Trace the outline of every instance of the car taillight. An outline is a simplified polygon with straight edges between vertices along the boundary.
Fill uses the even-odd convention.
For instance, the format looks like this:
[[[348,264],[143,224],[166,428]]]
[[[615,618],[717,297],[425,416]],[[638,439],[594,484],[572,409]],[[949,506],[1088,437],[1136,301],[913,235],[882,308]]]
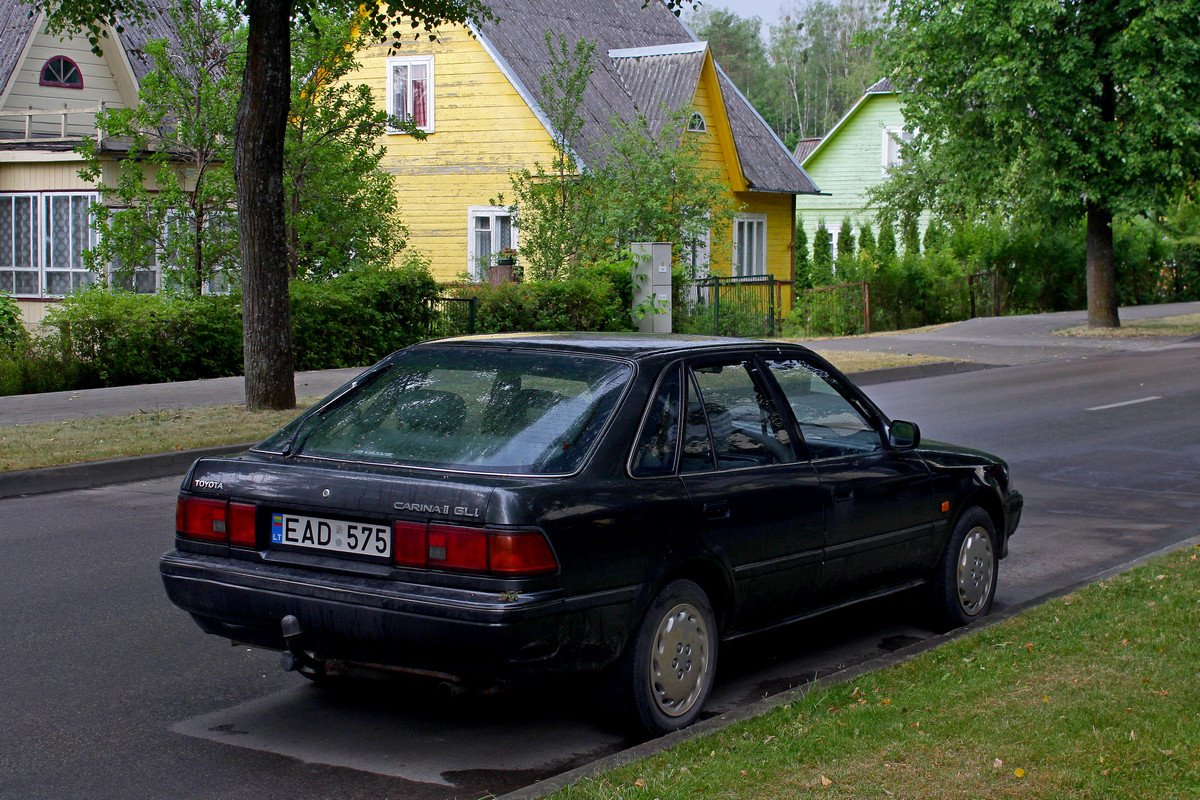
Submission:
[[[424,567],[462,572],[484,573],[507,577],[528,576],[552,573],[559,567],[548,542],[540,531],[505,531],[432,523],[428,524],[398,521],[393,526],[393,560],[399,566]]]
[[[256,546],[256,505],[204,498],[180,497],[177,502],[176,527],[178,535],[188,538],[251,547]]]

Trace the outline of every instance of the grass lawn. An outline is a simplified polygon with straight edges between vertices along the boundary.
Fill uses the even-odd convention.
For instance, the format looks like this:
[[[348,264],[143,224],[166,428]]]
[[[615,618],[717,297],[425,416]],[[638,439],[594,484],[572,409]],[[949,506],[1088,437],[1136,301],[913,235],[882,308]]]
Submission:
[[[0,471],[59,465],[112,458],[261,440],[315,402],[317,398],[301,398],[299,409],[286,411],[252,412],[239,405],[145,412],[124,416],[95,417],[61,422],[0,426]]]
[[[0,471],[59,465],[209,446],[244,443],[263,439],[321,398],[302,398],[298,410],[276,412],[250,412],[239,406],[208,407],[138,413],[134,415],[90,418],[63,422],[0,426]],[[846,372],[943,360],[931,357],[859,352],[830,352],[822,354]]]
[[[646,800],[674,798],[735,798],[739,800],[908,798],[924,800],[998,798],[1120,800],[1195,800],[1200,790],[1200,548],[1190,547],[952,642],[896,666],[855,678],[852,682],[808,692],[758,718],[686,742],[653,757],[580,782],[549,796],[556,800]]]
[[[1142,320],[1122,321],[1121,327],[1109,329],[1093,329],[1086,326],[1077,326],[1054,331],[1054,335],[1079,337],[1128,338],[1165,336],[1189,336],[1200,335],[1200,314],[1193,314]]]

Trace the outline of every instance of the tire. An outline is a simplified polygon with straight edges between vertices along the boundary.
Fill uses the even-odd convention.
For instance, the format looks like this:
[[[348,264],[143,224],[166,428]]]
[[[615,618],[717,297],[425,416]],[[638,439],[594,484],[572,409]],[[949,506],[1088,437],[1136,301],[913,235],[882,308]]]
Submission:
[[[711,692],[715,675],[717,651],[717,630],[711,604],[703,590],[689,580],[676,580],[667,585],[649,606],[613,675],[613,689],[618,721],[629,733],[656,736],[687,727],[698,718]]]
[[[970,507],[962,514],[949,537],[931,581],[931,602],[935,625],[945,630],[965,625],[984,616],[990,611],[994,598],[998,575],[998,564],[994,523],[989,515],[979,507]]]

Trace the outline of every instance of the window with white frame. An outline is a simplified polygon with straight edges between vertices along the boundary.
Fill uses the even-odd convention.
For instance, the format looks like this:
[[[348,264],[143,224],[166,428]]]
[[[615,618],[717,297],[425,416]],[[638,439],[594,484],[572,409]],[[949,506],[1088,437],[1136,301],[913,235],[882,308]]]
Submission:
[[[903,157],[903,145],[911,141],[913,137],[913,133],[901,127],[892,127],[883,128],[883,154],[882,169],[885,174],[893,166],[902,163]]]
[[[737,277],[766,274],[766,224],[767,218],[765,214],[744,214],[734,218],[733,253],[734,257],[733,274]]]
[[[482,279],[486,277],[488,267],[495,265],[502,251],[509,250],[516,251],[516,232],[509,207],[496,206],[473,206],[468,209],[469,224],[468,255],[469,274],[475,279]]]
[[[90,225],[90,205],[96,198],[95,193],[31,193],[0,195],[0,291],[20,297],[64,296],[92,283],[94,276],[84,263],[83,253],[95,244],[95,235]]]
[[[387,59],[387,111],[390,117],[410,121],[418,128],[426,132],[434,131],[434,92],[433,55],[419,57],[391,58]],[[397,132],[395,128],[391,128],[391,132]]]
[[[38,203],[38,195],[0,195],[0,293],[21,296],[36,296],[40,294]]]
[[[703,116],[700,112],[694,112],[690,117],[687,126],[687,131],[692,132],[706,132],[707,129],[706,122]]]

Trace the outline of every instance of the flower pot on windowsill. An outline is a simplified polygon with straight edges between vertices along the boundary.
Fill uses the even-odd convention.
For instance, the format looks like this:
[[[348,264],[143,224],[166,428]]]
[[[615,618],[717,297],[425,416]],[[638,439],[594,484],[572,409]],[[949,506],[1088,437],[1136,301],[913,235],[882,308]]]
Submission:
[[[515,259],[499,259],[496,265],[490,267],[488,272],[491,285],[496,286],[506,283],[514,282],[515,278]]]

